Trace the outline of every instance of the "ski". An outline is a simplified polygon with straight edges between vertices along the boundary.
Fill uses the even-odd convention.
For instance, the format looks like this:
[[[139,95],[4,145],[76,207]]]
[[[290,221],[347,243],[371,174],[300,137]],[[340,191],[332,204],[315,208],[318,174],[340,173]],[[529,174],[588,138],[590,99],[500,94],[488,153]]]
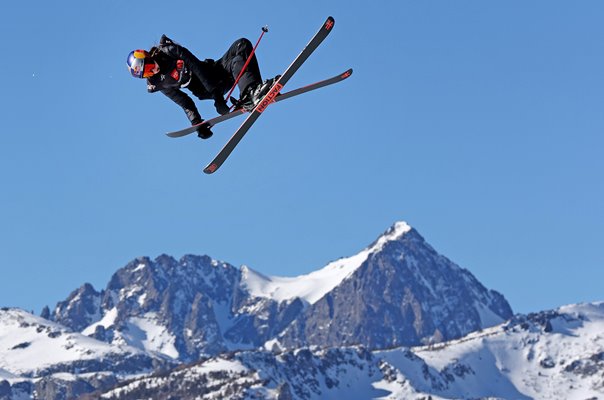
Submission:
[[[221,166],[254,123],[271,103],[274,102],[282,89],[287,82],[329,34],[334,26],[335,20],[330,15],[325,22],[298,56],[294,60],[268,92],[249,115],[213,160],[204,168],[204,172],[208,174],[212,174]]]
[[[284,93],[280,93],[275,99],[275,102],[279,102],[301,94],[340,82],[351,76],[353,70],[349,69],[343,73],[333,77],[302,87]],[[212,127],[220,123],[241,115],[247,113],[247,111],[240,109],[236,109],[227,114],[218,116],[214,118],[206,120],[200,124],[193,125],[184,129],[172,132],[166,133],[166,135],[172,138],[176,138],[186,136],[196,131],[198,127],[204,124],[208,124]]]

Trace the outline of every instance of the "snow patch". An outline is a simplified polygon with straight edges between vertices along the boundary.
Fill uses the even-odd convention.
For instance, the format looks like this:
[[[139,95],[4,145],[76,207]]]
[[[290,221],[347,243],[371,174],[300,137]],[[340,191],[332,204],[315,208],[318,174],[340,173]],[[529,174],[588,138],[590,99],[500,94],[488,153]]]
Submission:
[[[33,374],[49,366],[81,360],[101,359],[112,354],[137,353],[134,348],[121,348],[102,342],[81,334],[67,331],[64,327],[58,324],[33,315],[21,310],[11,310],[6,312],[0,312],[0,370],[17,375]]]
[[[146,292],[139,296],[138,300],[138,304],[142,307],[144,306],[146,298],[147,298],[147,292]]]
[[[127,331],[122,333],[122,337],[129,345],[155,353],[162,354],[174,359],[179,358],[179,353],[175,346],[175,337],[170,333],[166,327],[161,325],[155,313],[148,313],[141,317],[133,317],[128,320],[127,325]]]
[[[495,326],[500,324],[504,322],[504,319],[485,306],[481,303],[475,302],[474,307],[478,312],[481,323],[482,329]]]
[[[107,329],[113,325],[118,315],[118,311],[117,308],[113,308],[106,313],[101,320],[86,327],[81,333],[88,336],[93,335],[97,327],[97,326],[101,326]]]
[[[240,362],[236,360],[227,360],[219,358],[215,358],[217,359],[212,359],[205,362],[202,365],[196,366],[191,369],[191,373],[200,375],[218,371],[226,371],[238,373],[246,372],[248,369]]]
[[[19,380],[20,380],[24,379],[4,369],[0,368],[0,381],[2,380],[6,380],[10,382],[13,382]]]
[[[146,268],[147,265],[143,263],[141,263],[133,270],[132,271],[132,272],[136,272],[141,270],[145,268]]]
[[[367,259],[371,254],[381,251],[385,244],[391,241],[397,240],[412,229],[406,222],[397,222],[371,246],[353,256],[340,259],[330,263],[323,268],[305,275],[294,277],[265,276],[246,266],[242,266],[242,286],[247,289],[252,296],[270,298],[280,302],[299,298],[310,304],[314,304],[343,281],[354,273]]]
[[[397,240],[407,233],[412,229],[405,221],[400,221],[395,223],[392,227],[373,244],[372,248],[373,252],[380,251],[386,243]]]

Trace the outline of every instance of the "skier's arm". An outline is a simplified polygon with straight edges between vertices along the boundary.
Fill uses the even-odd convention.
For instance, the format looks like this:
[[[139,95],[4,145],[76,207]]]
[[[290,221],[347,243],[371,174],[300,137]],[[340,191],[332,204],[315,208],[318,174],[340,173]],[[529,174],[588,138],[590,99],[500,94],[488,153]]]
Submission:
[[[193,100],[185,93],[180,90],[176,89],[162,89],[161,92],[181,107],[184,111],[192,125],[195,125],[203,121],[197,109]]]
[[[218,91],[217,87],[207,78],[213,75],[212,67],[209,63],[201,61],[192,53],[186,48],[175,43],[164,35],[163,35],[160,41],[160,50],[172,58],[183,60],[185,64],[190,70],[200,81],[208,93],[209,93],[213,96]]]

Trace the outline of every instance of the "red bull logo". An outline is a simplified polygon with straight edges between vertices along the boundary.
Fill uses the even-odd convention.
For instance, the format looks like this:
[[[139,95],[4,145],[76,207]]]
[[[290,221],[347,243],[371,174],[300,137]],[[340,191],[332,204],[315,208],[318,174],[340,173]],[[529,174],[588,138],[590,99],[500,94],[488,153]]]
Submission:
[[[274,101],[276,97],[280,92],[283,87],[283,85],[278,82],[277,82],[258,105],[255,110],[261,113]]]

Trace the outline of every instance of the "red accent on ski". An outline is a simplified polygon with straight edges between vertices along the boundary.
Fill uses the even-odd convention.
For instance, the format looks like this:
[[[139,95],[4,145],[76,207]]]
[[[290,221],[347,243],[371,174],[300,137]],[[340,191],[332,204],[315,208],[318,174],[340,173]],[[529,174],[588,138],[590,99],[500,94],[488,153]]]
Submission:
[[[283,87],[283,85],[278,82],[271,88],[271,89],[268,93],[258,105],[255,110],[261,113],[267,108],[270,103],[272,103]]]
[[[212,173],[215,172],[218,167],[216,163],[214,163],[212,164],[206,168],[208,172],[208,173]]]
[[[330,19],[326,22],[325,27],[327,30],[331,30],[331,29],[334,25],[334,21]]]
[[[350,71],[351,70],[347,71],[340,76],[343,78],[347,78],[353,73]]]

